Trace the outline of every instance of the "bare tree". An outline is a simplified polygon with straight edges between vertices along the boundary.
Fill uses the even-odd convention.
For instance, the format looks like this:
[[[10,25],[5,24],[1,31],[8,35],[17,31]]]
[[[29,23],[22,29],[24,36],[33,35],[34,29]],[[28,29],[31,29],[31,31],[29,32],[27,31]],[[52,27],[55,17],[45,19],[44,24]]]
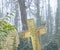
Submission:
[[[37,10],[36,15],[36,26],[39,27],[41,26],[41,21],[40,10],[40,0],[35,0],[35,4],[37,9],[36,12]]]
[[[47,32],[50,39],[51,39],[53,28],[53,23],[52,20],[53,22],[53,17],[52,17],[50,4],[50,0],[48,0],[48,11],[47,22]]]
[[[56,37],[58,42],[57,42],[60,49],[60,44],[59,46],[60,42],[60,0],[57,0],[57,8],[56,19],[55,17],[56,21],[56,29],[55,36],[56,34],[55,38]]]
[[[27,18],[27,14],[26,11],[25,0],[18,0],[19,2],[20,7],[21,15],[22,27],[23,30],[27,30],[27,20],[26,22]]]
[[[14,23],[15,21],[15,25],[18,29],[18,24],[19,18],[18,20],[19,14],[18,7],[18,3],[15,3],[15,16]]]

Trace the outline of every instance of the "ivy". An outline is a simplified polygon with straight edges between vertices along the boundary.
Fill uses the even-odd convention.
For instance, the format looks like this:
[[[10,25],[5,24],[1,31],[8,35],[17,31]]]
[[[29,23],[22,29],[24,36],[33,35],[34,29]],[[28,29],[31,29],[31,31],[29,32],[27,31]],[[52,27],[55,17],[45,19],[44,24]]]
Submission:
[[[9,31],[13,30],[17,30],[18,29],[14,26],[13,26],[7,22],[5,21],[0,21],[0,41],[4,39],[6,37],[7,37]]]
[[[9,22],[6,21],[10,21],[9,20],[13,15],[11,12],[10,15],[5,18],[0,18],[0,50],[1,50],[3,46],[2,46],[1,42],[5,40],[10,31],[14,30],[18,30],[17,29],[14,25],[13,27]]]
[[[0,42],[6,38],[8,34],[9,31],[13,30],[17,30],[17,29],[14,25],[13,27],[10,23],[6,22],[10,20],[6,20],[9,18],[10,19],[13,15],[13,13],[11,13],[6,17],[8,18],[0,18]]]

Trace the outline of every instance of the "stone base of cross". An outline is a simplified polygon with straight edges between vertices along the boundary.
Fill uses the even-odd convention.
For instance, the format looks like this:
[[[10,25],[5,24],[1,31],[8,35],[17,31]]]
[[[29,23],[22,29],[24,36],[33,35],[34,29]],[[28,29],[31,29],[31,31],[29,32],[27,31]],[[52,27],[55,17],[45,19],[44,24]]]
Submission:
[[[46,33],[46,29],[45,26],[39,28],[35,28],[34,24],[34,20],[32,19],[27,19],[28,30],[24,31],[21,32],[20,35],[21,38],[29,38],[30,37],[32,42],[33,50],[41,50],[41,46],[39,40],[38,35],[41,35]]]

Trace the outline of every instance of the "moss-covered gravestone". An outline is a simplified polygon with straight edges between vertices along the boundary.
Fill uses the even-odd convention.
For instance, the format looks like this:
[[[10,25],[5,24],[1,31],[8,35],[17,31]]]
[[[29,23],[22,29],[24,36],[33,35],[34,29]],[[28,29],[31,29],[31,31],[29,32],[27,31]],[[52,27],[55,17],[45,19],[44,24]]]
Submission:
[[[7,22],[3,20],[0,20],[0,50],[17,50],[17,48],[19,43],[19,39],[18,34],[16,29],[17,28],[13,26]]]

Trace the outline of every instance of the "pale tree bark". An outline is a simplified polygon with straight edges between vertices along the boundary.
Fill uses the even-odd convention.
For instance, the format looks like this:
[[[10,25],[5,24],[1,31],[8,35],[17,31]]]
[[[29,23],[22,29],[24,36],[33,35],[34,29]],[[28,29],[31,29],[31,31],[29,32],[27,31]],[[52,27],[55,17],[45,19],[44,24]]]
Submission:
[[[19,16],[18,5],[19,4],[15,3],[15,18],[14,19],[15,25],[18,29],[18,23],[19,19],[18,18]]]
[[[35,4],[37,9],[36,12],[37,10],[36,15],[36,24],[37,28],[41,26],[41,19],[40,12],[40,8],[39,3],[40,5],[40,0],[35,0]]]
[[[47,31],[49,39],[49,41],[52,37],[50,36],[52,36],[53,26],[53,18],[51,12],[50,1],[51,0],[48,0],[48,11],[47,22]]]

